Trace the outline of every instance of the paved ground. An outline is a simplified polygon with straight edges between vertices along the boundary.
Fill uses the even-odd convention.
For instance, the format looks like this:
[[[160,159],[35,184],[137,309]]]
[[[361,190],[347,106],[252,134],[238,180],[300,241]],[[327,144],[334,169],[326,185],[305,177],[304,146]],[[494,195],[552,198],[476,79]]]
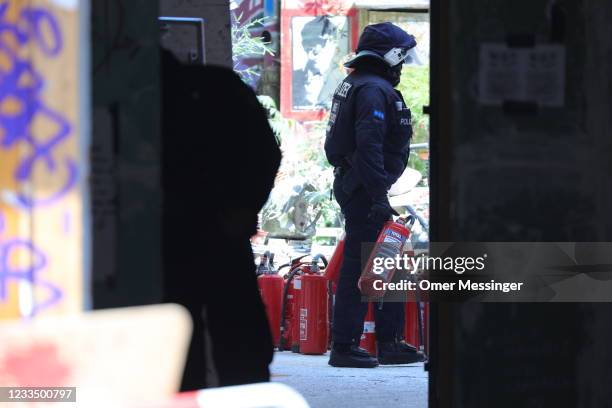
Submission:
[[[276,352],[272,367],[272,380],[289,385],[301,393],[313,408],[335,408],[339,407],[364,408],[393,408],[397,407],[408,408],[427,408],[427,373],[423,370],[423,363],[399,366],[381,366],[371,369],[335,368],[327,365],[328,355],[320,356],[307,356],[289,352]]]

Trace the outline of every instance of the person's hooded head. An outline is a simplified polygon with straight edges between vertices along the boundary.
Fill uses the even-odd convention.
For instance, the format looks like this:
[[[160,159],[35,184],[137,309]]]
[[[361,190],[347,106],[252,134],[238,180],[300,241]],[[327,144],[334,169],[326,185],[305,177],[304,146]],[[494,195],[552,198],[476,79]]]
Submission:
[[[383,69],[384,73],[395,87],[399,82],[402,65],[410,62],[415,58],[414,49],[417,43],[414,37],[399,27],[389,22],[367,25],[360,37],[356,51],[356,55],[344,64],[347,68],[374,67]]]

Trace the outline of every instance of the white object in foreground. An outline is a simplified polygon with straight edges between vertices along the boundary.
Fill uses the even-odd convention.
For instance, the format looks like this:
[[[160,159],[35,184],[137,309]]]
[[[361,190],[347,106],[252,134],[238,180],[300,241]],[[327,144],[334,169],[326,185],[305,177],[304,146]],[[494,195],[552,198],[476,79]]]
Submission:
[[[197,401],[200,407],[213,408],[309,408],[309,406],[305,399],[297,392],[288,386],[280,383],[261,383],[257,384],[216,388],[198,391]]]

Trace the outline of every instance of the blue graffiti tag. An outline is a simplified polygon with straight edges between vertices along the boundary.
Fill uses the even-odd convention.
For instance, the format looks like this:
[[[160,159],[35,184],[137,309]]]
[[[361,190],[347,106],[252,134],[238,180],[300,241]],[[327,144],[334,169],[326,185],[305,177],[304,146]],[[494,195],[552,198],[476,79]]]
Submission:
[[[41,289],[48,294],[42,302],[34,302],[32,310],[32,316],[36,315],[37,313],[54,305],[61,301],[63,296],[62,290],[58,287],[40,277],[40,275],[45,269],[47,265],[47,259],[44,253],[40,250],[30,241],[21,239],[11,239],[4,241],[0,241],[0,303],[7,301],[7,285],[10,281],[21,282],[26,282],[32,285],[33,290],[36,292],[35,300]],[[13,257],[22,251],[25,251],[24,258],[29,259],[29,265],[21,266],[14,266],[10,263]]]
[[[22,183],[30,180],[33,174],[35,165],[40,162],[44,164],[50,173],[56,173],[62,165],[66,173],[66,180],[60,188],[45,198],[33,197],[26,193],[20,192],[17,197],[18,203],[25,207],[50,204],[62,197],[76,185],[78,177],[78,168],[75,160],[69,157],[57,161],[53,156],[53,151],[67,139],[72,131],[71,123],[60,113],[47,106],[42,99],[45,82],[44,78],[27,59],[21,57],[8,40],[9,38],[21,48],[33,44],[45,55],[51,58],[56,57],[63,48],[63,40],[59,24],[51,13],[41,8],[23,8],[16,23],[7,21],[8,2],[4,1],[0,6],[0,58],[11,63],[8,68],[0,66],[0,107],[12,103],[13,109],[0,109],[0,149],[9,150],[21,141],[29,146],[28,153],[17,166],[14,173],[15,182]],[[47,122],[50,126],[45,127],[53,130],[50,135],[34,134],[33,123],[38,120]]]

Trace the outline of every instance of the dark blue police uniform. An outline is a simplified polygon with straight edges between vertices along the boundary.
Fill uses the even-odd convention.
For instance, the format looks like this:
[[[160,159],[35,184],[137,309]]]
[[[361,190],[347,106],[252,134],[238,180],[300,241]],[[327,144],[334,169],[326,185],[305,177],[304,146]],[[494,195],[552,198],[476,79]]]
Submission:
[[[375,242],[383,225],[395,212],[389,204],[387,192],[404,171],[408,160],[412,134],[411,115],[400,92],[394,89],[399,84],[403,62],[407,60],[416,45],[415,38],[391,23],[380,23],[367,26],[360,37],[356,56],[344,66],[354,69],[337,88],[333,97],[325,144],[326,156],[335,169],[334,192],[345,218],[345,249],[336,294],[332,332],[333,345],[329,361],[331,366],[372,368],[379,364],[403,364],[422,360],[422,355],[412,346],[401,340],[404,322],[404,303],[385,302],[375,307],[376,334],[378,345],[377,359],[358,346],[363,329],[363,323],[368,303],[363,301],[357,285],[361,271],[362,243]]]
[[[386,200],[388,190],[402,174],[407,164],[412,133],[410,110],[406,106],[401,94],[385,78],[370,72],[358,70],[349,75],[337,88],[333,100],[326,138],[325,149],[328,160],[335,168],[334,193],[344,215],[346,235],[344,259],[337,288],[334,315],[333,342],[358,344],[362,332],[367,303],[362,301],[357,285],[361,270],[361,244],[368,242],[375,242],[384,222],[368,217],[375,200]],[[378,341],[392,341],[397,337],[403,316],[404,305],[400,303],[383,303],[382,308],[376,307],[376,329]]]

